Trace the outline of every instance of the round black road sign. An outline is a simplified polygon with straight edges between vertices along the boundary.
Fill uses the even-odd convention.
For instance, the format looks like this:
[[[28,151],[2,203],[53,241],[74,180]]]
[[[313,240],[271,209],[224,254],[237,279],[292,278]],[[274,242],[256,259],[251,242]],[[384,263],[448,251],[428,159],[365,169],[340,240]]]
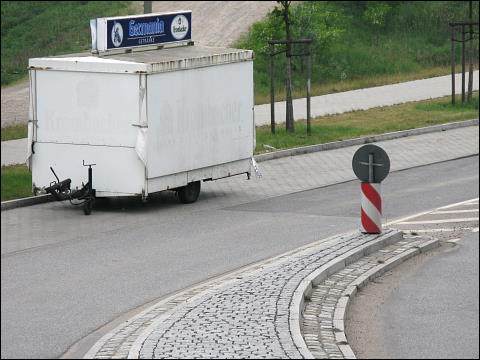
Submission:
[[[390,161],[386,152],[381,148],[372,144],[368,144],[359,148],[355,153],[352,160],[352,167],[355,174],[362,182],[379,183],[385,179],[389,172],[390,166]]]

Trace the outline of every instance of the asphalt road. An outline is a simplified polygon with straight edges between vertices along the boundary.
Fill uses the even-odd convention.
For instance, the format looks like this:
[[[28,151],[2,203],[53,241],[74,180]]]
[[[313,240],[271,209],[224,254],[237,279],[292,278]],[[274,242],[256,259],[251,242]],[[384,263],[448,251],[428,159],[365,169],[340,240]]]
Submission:
[[[391,227],[405,231],[405,237],[434,237],[440,241],[440,247],[414,257],[371,282],[355,296],[347,314],[346,335],[357,358],[478,358],[479,350],[479,291],[478,236],[478,197],[465,202],[452,204],[396,222]]]
[[[126,312],[157,298],[208,278],[256,261],[276,255],[313,241],[357,228],[359,207],[359,181],[345,183],[235,206],[205,211],[185,211],[168,195],[148,206],[127,203],[102,205],[96,212],[118,214],[118,217],[97,217],[111,222],[78,226],[63,214],[68,208],[55,203],[46,205],[56,208],[55,217],[47,218],[34,211],[28,212],[28,217],[21,226],[48,226],[47,237],[35,245],[26,239],[23,248],[2,254],[1,291],[1,354],[2,358],[46,358],[59,357],[73,344],[99,327]],[[478,156],[391,173],[382,185],[384,213],[388,220],[478,196]],[[99,230],[82,237],[82,226]],[[75,238],[66,236],[69,232],[76,234]]]
[[[479,355],[479,265],[478,261],[479,247],[479,234],[475,233],[465,233],[454,248],[429,259],[414,272],[401,280],[381,308],[380,315],[382,332],[384,336],[386,353],[392,358],[449,358],[478,359]]]

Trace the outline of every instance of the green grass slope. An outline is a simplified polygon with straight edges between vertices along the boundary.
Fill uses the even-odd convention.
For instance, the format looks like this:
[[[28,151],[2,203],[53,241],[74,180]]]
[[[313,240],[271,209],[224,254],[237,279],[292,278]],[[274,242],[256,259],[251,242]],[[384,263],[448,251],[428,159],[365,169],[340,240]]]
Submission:
[[[321,84],[335,84],[341,88],[350,88],[355,86],[341,86],[337,84],[358,82],[362,79],[379,77],[385,79],[393,75],[400,81],[405,81],[397,74],[426,73],[425,69],[436,69],[433,74],[448,73],[450,64],[450,31],[449,22],[468,20],[469,12],[469,1],[309,1],[296,3],[291,6],[292,30],[292,39],[307,38],[313,39],[312,83],[313,91]],[[256,56],[254,65],[255,77],[255,86],[257,102],[268,102],[270,78],[269,71],[269,60],[267,40],[276,39],[286,39],[283,20],[271,12],[264,21],[254,24],[249,33],[243,36],[236,46],[255,50]],[[294,94],[296,89],[305,97],[306,61],[299,57],[292,58]],[[284,73],[285,55],[275,55],[276,79],[276,89],[284,88]],[[479,1],[473,1],[473,20],[478,21]],[[476,64],[478,65],[478,34],[474,50]],[[461,45],[457,43],[457,65],[460,61]],[[303,53],[302,45],[294,45],[294,52]],[[478,25],[473,29],[478,33]],[[260,95],[264,98],[258,101]],[[405,80],[412,79],[407,76]]]
[[[25,78],[27,74],[28,59],[34,57],[57,55],[85,51],[91,48],[89,20],[95,18],[131,14],[136,11],[132,2],[128,1],[1,1],[1,86],[8,85]]]

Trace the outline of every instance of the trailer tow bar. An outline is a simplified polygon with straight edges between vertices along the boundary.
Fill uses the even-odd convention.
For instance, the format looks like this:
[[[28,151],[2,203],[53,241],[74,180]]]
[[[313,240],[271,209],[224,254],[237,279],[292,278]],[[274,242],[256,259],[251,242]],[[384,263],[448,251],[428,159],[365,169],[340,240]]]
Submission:
[[[85,199],[83,209],[85,215],[90,215],[92,209],[95,202],[95,189],[92,188],[92,166],[97,165],[95,164],[85,164],[83,159],[82,162],[83,166],[88,166],[88,181],[86,185],[85,184],[86,192],[83,198]]]
[[[71,178],[67,178],[66,180],[60,181],[52,167],[50,169],[57,180],[51,183],[49,187],[45,188],[46,192],[51,194],[58,201],[69,200],[72,205],[83,205],[83,210],[86,215],[90,215],[95,201],[96,192],[92,185],[93,185],[92,166],[97,164],[85,164],[84,160],[82,160],[83,166],[88,166],[88,182],[79,190],[70,191]],[[73,203],[72,199],[84,200],[80,203]]]

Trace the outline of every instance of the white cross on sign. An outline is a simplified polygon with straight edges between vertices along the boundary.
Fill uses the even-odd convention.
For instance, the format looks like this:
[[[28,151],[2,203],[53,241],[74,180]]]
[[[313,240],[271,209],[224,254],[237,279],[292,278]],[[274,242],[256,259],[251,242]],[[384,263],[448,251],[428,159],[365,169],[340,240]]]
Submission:
[[[368,163],[366,162],[358,162],[362,165],[366,165],[369,166],[369,183],[372,183],[373,181],[373,172],[374,166],[384,166],[383,164],[375,163],[374,162],[374,155],[373,153],[369,153],[368,158],[369,159]]]

